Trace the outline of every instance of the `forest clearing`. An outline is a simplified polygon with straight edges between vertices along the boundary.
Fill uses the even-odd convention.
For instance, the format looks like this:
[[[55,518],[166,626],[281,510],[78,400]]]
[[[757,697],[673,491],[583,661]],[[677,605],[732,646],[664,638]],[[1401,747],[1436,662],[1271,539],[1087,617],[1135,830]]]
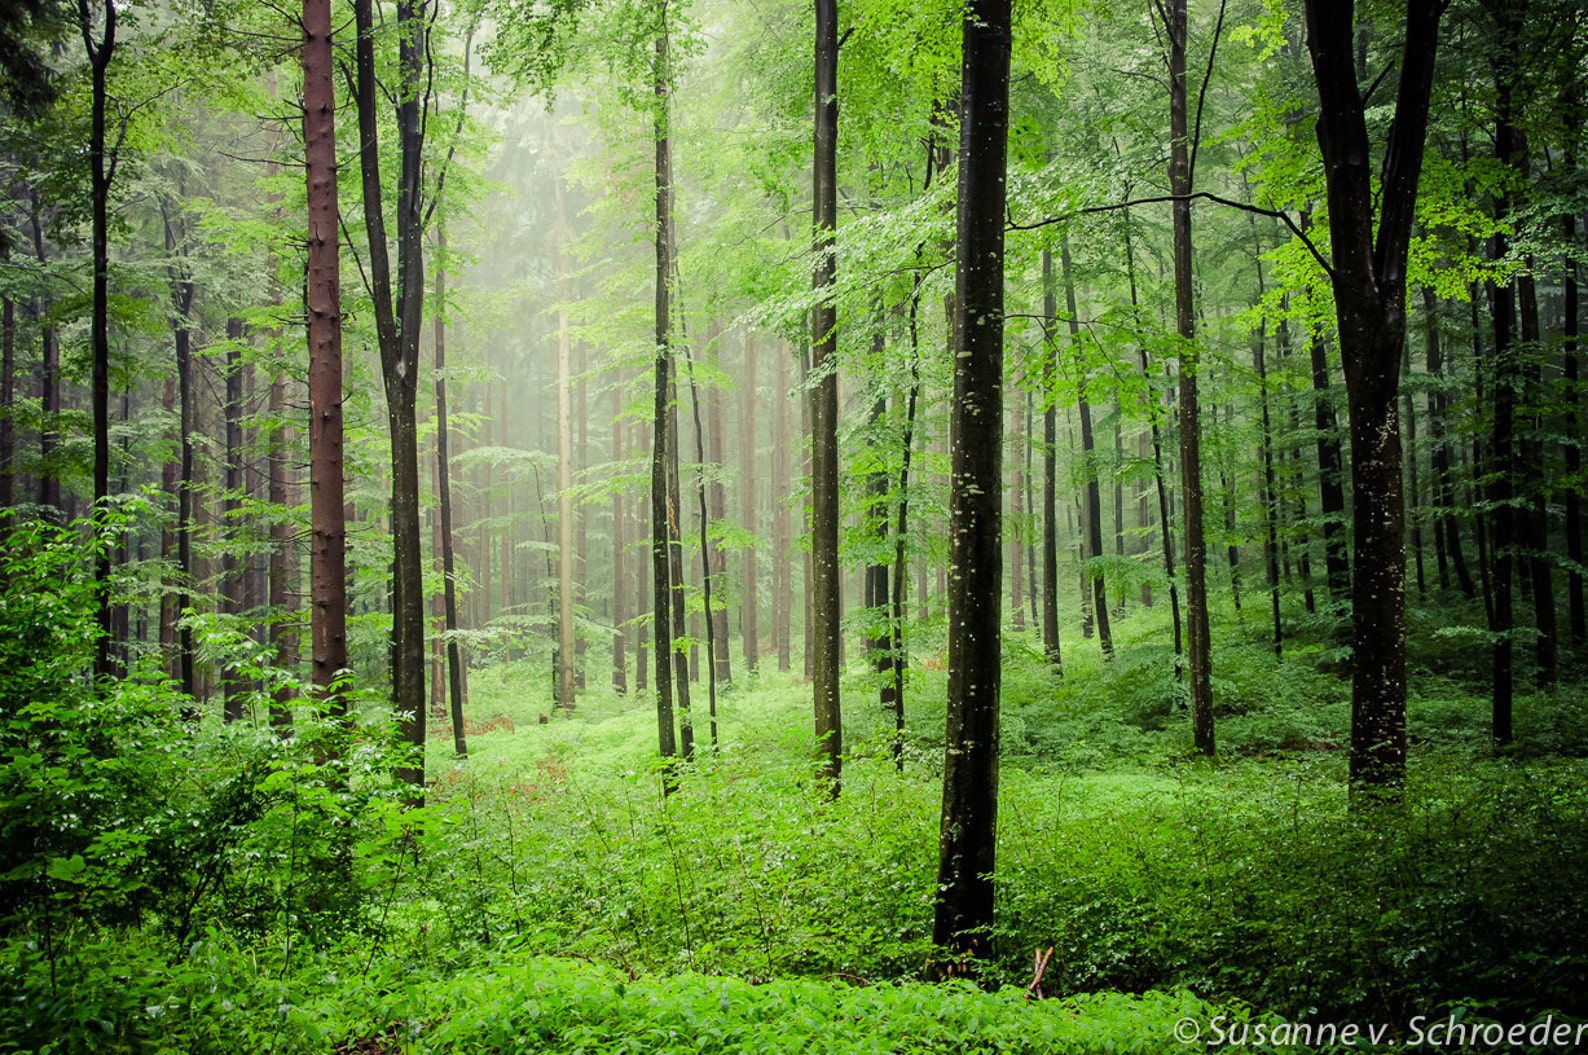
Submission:
[[[990,1053],[1588,1049],[1588,640],[1584,596],[1580,274],[1587,227],[1588,12],[1580,0],[1151,0],[1129,7],[1072,0],[294,0],[7,0],[0,11],[0,1053]]]

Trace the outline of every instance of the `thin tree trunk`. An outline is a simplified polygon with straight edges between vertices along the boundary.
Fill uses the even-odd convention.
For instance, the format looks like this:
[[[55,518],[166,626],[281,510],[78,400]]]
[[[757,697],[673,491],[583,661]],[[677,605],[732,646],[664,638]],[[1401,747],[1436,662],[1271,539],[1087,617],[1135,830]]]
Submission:
[[[93,499],[96,512],[105,512],[110,492],[109,469],[109,190],[114,177],[119,146],[107,147],[107,74],[116,47],[117,7],[111,0],[105,1],[99,39],[95,40],[95,20],[89,0],[77,0],[78,23],[91,71],[91,125],[89,145],[92,255],[91,398],[93,428]],[[95,674],[103,678],[117,673],[113,650],[109,585],[111,552],[103,547],[96,558],[96,580],[99,596]]]
[[[559,253],[564,268],[559,299],[562,303],[557,312],[558,502],[558,638],[556,695],[555,706],[565,711],[574,710],[577,695],[574,614],[574,560],[573,445],[571,352],[566,305],[569,295],[566,257]],[[557,191],[559,213],[563,212],[560,180]]]
[[[1192,281],[1191,203],[1186,197],[1192,190],[1186,87],[1186,49],[1188,29],[1185,0],[1170,0],[1169,4],[1171,155],[1169,170],[1171,193],[1180,197],[1172,204],[1173,258],[1177,330],[1180,340],[1179,408],[1181,483],[1185,545],[1187,628],[1192,729],[1195,748],[1206,756],[1215,754],[1211,691],[1211,669],[1200,460],[1200,413],[1198,403],[1199,350],[1196,341]]]
[[[380,350],[391,447],[393,567],[392,694],[408,755],[397,776],[409,785],[408,801],[415,806],[423,801],[427,709],[424,705],[424,626],[416,419],[419,339],[422,328],[423,287],[421,169],[424,127],[419,98],[426,55],[427,0],[397,0],[396,13],[401,93],[395,108],[400,164],[396,208],[397,246],[396,290],[394,295],[388,251],[377,138],[374,24],[371,0],[355,0],[356,46],[356,106],[360,135],[360,163],[373,313]]]
[[[712,583],[718,561],[709,537],[709,526],[713,515],[709,505],[716,504],[716,516],[725,516],[724,501],[720,492],[708,503],[708,488],[704,473],[707,454],[701,411],[701,395],[695,376],[693,357],[686,343],[686,362],[691,392],[691,404],[695,429],[697,464],[696,482],[701,560],[701,584],[706,640],[706,677],[708,693],[708,717],[710,742],[713,749],[717,748],[718,736],[716,713],[718,671],[718,651],[726,652],[726,618],[724,613],[719,637],[718,614],[712,607]],[[716,442],[714,462],[720,465],[720,442]],[[720,436],[720,407],[715,414],[718,427],[713,436]]]
[[[1086,397],[1087,366],[1081,343],[1076,294],[1067,232],[1061,235],[1061,270],[1064,283],[1070,338],[1076,356],[1078,409],[1082,445],[1085,486],[1084,501],[1085,505],[1086,557],[1095,562],[1103,557],[1101,499],[1095,456],[1095,444],[1090,405]],[[1112,659],[1113,649],[1105,577],[1095,565],[1085,570],[1083,586],[1091,598],[1091,609],[1104,659]]]
[[[813,247],[816,260],[813,281],[817,304],[812,312],[812,371],[818,376],[810,388],[812,528],[811,537],[812,601],[812,674],[816,739],[823,757],[821,775],[836,796],[841,780],[842,730],[839,689],[841,592],[838,553],[839,505],[837,439],[837,321],[835,304],[837,195],[836,162],[838,103],[837,67],[839,54],[837,0],[815,0],[815,121],[813,179]]]
[[[465,694],[462,659],[456,633],[460,630],[457,600],[457,577],[453,530],[453,504],[451,490],[450,436],[446,382],[446,230],[440,228],[437,237],[438,262],[436,271],[435,314],[433,326],[436,414],[436,475],[443,582],[443,615],[446,646],[447,683],[455,754],[461,758],[468,756],[464,716]]]
[[[660,754],[666,764],[676,755],[673,708],[672,580],[670,550],[668,467],[673,458],[670,453],[671,365],[671,312],[672,180],[667,118],[670,86],[666,24],[666,0],[657,14],[662,23],[656,39],[655,104],[655,353],[651,490],[651,537],[654,607],[654,660]],[[663,786],[670,791],[675,785],[669,771]]]
[[[243,580],[245,572],[244,559],[239,553],[245,542],[240,512],[244,506],[243,393],[244,376],[239,345],[244,337],[241,319],[227,319],[226,329],[224,426],[225,444],[224,494],[221,501],[223,533],[226,545],[220,590],[223,600],[223,611],[241,624],[245,609]],[[244,704],[247,688],[238,672],[230,668],[224,672],[224,720],[229,723],[244,718]]]
[[[1568,257],[1564,265],[1563,377],[1566,391],[1566,412],[1564,454],[1566,479],[1581,482],[1582,465],[1581,446],[1583,434],[1578,352],[1580,313],[1576,260]],[[1588,643],[1588,627],[1585,623],[1583,565],[1582,486],[1569,483],[1564,494],[1566,544],[1570,568],[1568,575],[1568,599],[1570,638],[1574,648],[1580,650]],[[1567,242],[1575,247],[1578,241],[1575,215],[1568,215],[1565,222]]]
[[[1043,310],[1046,351],[1044,358],[1042,563],[1041,573],[1043,642],[1045,655],[1057,671],[1062,672],[1061,649],[1058,630],[1057,516],[1056,395],[1057,355],[1056,320],[1056,300],[1051,249],[1045,246],[1042,252]]]

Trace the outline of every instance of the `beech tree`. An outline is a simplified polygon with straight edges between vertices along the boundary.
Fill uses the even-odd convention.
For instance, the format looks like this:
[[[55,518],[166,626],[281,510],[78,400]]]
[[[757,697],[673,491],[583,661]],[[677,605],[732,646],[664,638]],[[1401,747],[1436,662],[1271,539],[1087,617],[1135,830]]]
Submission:
[[[1009,0],[968,0],[964,12],[954,334],[953,464],[950,499],[949,670],[946,741],[934,941],[954,952],[986,955],[994,914],[993,875],[995,863],[999,752],[999,705],[1002,673],[1000,607],[985,600],[1002,597],[1002,412],[1004,241],[1011,17]]]
[[[1351,781],[1354,786],[1393,786],[1403,779],[1406,760],[1406,705],[1404,500],[1398,394],[1406,329],[1406,267],[1422,163],[1443,0],[1408,0],[1393,119],[1382,152],[1382,170],[1375,190],[1372,145],[1366,124],[1366,100],[1354,62],[1356,23],[1354,4],[1307,1],[1308,43],[1320,102],[1317,134],[1327,182],[1332,284],[1350,415],[1350,446],[1354,491],[1352,597],[1353,640]]]

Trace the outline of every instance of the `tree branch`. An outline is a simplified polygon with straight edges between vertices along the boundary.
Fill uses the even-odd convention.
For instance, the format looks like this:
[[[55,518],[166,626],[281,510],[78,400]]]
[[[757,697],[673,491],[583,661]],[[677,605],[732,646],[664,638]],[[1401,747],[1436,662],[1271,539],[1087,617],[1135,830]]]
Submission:
[[[1286,213],[1232,200],[1207,192],[1194,192],[1186,195],[1161,195],[1083,208],[1030,223],[1016,223],[1011,217],[1006,224],[1006,230],[1018,231],[1033,230],[1056,224],[1066,223],[1078,217],[1117,211],[1138,205],[1203,200],[1257,215],[1265,216],[1282,221],[1305,246],[1318,264],[1332,280],[1333,270],[1312,241]]]

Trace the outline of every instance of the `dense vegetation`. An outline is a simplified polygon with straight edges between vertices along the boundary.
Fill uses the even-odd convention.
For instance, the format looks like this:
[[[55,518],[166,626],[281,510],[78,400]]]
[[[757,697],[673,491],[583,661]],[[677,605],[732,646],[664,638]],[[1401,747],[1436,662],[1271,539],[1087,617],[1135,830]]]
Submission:
[[[1580,318],[1588,20],[1580,0],[1086,4],[986,0],[724,3],[713,0],[302,0],[302,11],[237,0],[23,1],[0,8],[0,1052],[1014,1052],[1356,1048],[1338,1027],[1360,1023],[1371,1045],[1416,1045],[1429,1021],[1449,1024],[1442,1050],[1571,1046],[1509,1036],[1588,1018],[1588,629],[1584,628]]]

